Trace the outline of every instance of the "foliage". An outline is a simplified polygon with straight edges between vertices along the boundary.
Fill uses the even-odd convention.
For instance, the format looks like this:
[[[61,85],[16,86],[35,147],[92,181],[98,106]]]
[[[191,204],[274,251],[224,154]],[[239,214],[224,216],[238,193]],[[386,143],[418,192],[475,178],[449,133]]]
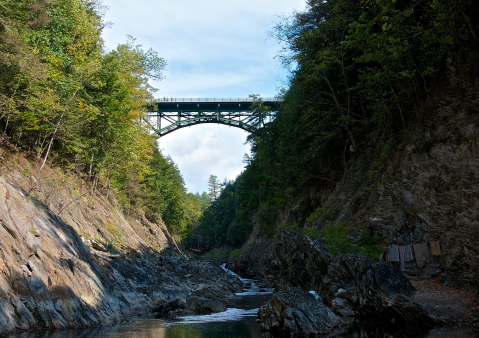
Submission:
[[[213,175],[210,175],[208,181],[207,185],[208,187],[208,197],[209,195],[211,201],[213,201],[217,198],[221,191],[221,184],[217,176]]]
[[[212,250],[208,252],[205,254],[205,258],[212,259],[218,259],[225,260],[229,258],[230,252],[225,248],[217,248],[219,249]]]
[[[340,180],[351,158],[361,153],[365,145],[377,142],[385,145],[371,162],[373,169],[382,170],[400,142],[392,140],[423,123],[432,85],[447,81],[444,74],[451,72],[456,76],[468,77],[473,84],[478,73],[471,72],[478,55],[479,2],[471,0],[308,0],[306,10],[285,18],[275,27],[271,35],[281,43],[283,48],[278,58],[292,70],[288,88],[281,93],[283,101],[274,121],[264,124],[262,103],[259,99],[254,105],[258,128],[247,138],[252,146],[252,155],[244,158],[245,171],[204,213],[199,225],[205,246],[243,243],[251,230],[253,219],[265,233],[274,233],[278,225],[285,222],[278,215],[288,215],[288,223],[301,229],[308,217],[321,207],[315,192]],[[356,250],[361,243],[351,243],[343,228],[337,226],[324,231],[333,249],[338,252]],[[325,209],[331,222],[336,218],[334,209]],[[365,248],[370,246],[364,238]],[[376,140],[368,139],[373,134]]]
[[[210,206],[212,202],[210,198],[206,192],[204,192],[200,195],[198,191],[195,195],[200,202],[201,206],[203,210]]]
[[[102,20],[100,3],[96,0],[19,0],[17,1],[0,1],[0,131],[4,140],[42,160],[43,166],[48,159],[67,169],[74,170],[88,179],[94,189],[100,188],[102,192],[116,193],[127,215],[144,215],[152,221],[164,220],[171,231],[177,234],[184,234],[188,223],[199,218],[199,202],[195,196],[186,194],[183,180],[175,164],[160,153],[146,121],[147,108],[156,89],[150,86],[149,79],[161,80],[166,62],[152,50],[144,50],[132,37],[112,51],[105,53],[101,33],[105,25]],[[122,235],[111,226],[108,230],[116,237]]]
[[[200,217],[193,237],[191,238],[191,242],[203,248],[209,248],[224,245],[222,244],[234,245],[238,245],[244,242],[249,234],[251,227],[251,218],[246,214],[238,201],[238,193],[240,186],[241,179],[239,177],[236,182],[230,182],[226,183],[218,198],[205,208]]]
[[[124,231],[110,223],[105,226],[105,229],[111,233],[114,236],[115,240],[115,241],[119,241],[124,234]]]
[[[357,253],[369,256],[378,260],[383,251],[376,246],[384,241],[384,236],[373,237],[368,229],[362,229],[359,240],[354,240],[349,234],[349,227],[345,224],[339,224],[337,225],[330,226],[325,229],[320,231],[316,229],[308,228],[304,229],[304,233],[307,235],[319,238],[324,238],[329,248],[333,254],[348,254]]]
[[[478,23],[474,19],[479,12],[479,5],[470,0],[460,0],[453,3],[443,0],[362,1],[344,0],[321,1],[310,0],[306,11],[286,19],[274,29],[273,35],[284,43],[283,61],[294,65],[289,88],[283,94],[283,104],[274,122],[266,124],[263,114],[269,109],[259,100],[253,104],[255,121],[259,127],[247,138],[252,145],[252,155],[244,158],[246,169],[236,181],[227,185],[216,201],[204,211],[197,228],[197,242],[206,247],[243,244],[250,232],[253,219],[268,232],[273,232],[279,223],[279,212],[291,215],[290,225],[301,227],[317,206],[310,193],[313,186],[317,189],[340,176],[340,172],[346,169],[348,159],[365,144],[363,136],[374,129],[385,145],[372,166],[380,170],[394,151],[397,143],[388,138],[421,121],[418,107],[428,99],[428,88],[433,81],[440,81],[443,70],[477,56],[477,35]],[[360,252],[375,257],[379,255],[377,240],[364,229],[358,242],[354,242],[340,226],[325,229],[323,235],[335,252]],[[323,211],[334,219],[333,205]]]
[[[242,253],[242,249],[236,249],[232,251],[231,250],[230,256],[235,257],[233,258],[238,258],[241,254]]]

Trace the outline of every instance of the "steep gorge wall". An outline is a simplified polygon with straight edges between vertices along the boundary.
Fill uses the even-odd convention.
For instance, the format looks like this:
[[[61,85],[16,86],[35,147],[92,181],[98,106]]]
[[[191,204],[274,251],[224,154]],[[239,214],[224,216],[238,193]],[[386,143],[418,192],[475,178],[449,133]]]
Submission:
[[[400,245],[430,241],[440,241],[442,249],[440,278],[443,283],[466,289],[479,295],[479,119],[479,104],[477,84],[464,91],[448,87],[439,89],[435,98],[431,94],[431,114],[424,120],[411,127],[394,140],[372,137],[353,153],[341,181],[334,186],[318,189],[313,186],[307,194],[298,199],[309,199],[317,208],[302,225],[294,212],[285,211],[281,218],[301,228],[323,229],[329,225],[348,224],[351,237],[358,238],[361,229],[367,229],[373,234],[384,234],[391,243]],[[264,277],[279,272],[279,261],[274,249],[279,239],[268,232],[263,224],[257,224],[237,263],[239,270],[244,270],[250,274]]]
[[[474,110],[444,104],[436,111],[436,121],[426,130],[416,135],[409,141],[398,146],[399,151],[384,163],[383,170],[363,169],[367,158],[363,158],[352,166],[344,182],[340,183],[325,202],[329,214],[319,212],[316,220],[309,225],[320,227],[328,223],[338,224],[344,222],[355,223],[369,229],[373,233],[386,235],[391,243],[401,245],[433,241],[440,241],[442,249],[441,264],[442,280],[474,292],[479,295],[479,143],[478,135],[479,123]]]
[[[164,225],[124,218],[114,198],[90,191],[86,184],[74,174],[48,168],[38,171],[39,163],[28,161],[19,154],[3,160],[0,181],[0,336],[20,329],[82,327],[113,323],[132,316],[150,312],[176,299],[186,301],[189,296],[213,298],[235,291],[239,287],[222,270],[203,263],[195,263],[183,257]]]

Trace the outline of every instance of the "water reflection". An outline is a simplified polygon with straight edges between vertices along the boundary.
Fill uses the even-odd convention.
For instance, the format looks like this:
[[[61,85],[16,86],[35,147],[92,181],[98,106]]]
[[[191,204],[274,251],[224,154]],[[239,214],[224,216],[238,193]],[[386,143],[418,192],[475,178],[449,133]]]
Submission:
[[[19,334],[11,336],[17,338],[121,338],[214,338],[269,338],[269,335],[261,333],[260,326],[250,318],[239,321],[221,322],[214,322],[198,324],[183,324],[169,323],[162,320],[150,318],[144,318],[132,323],[123,324],[110,327],[94,328],[82,330],[39,331]]]
[[[369,322],[371,323],[359,323],[334,333],[327,336],[327,338],[408,338],[479,338],[479,333],[475,333],[468,326],[454,326],[432,329],[426,326],[412,326],[390,327],[385,327],[377,323]]]
[[[134,322],[121,324],[109,327],[94,328],[82,330],[67,330],[27,332],[10,336],[14,338],[129,338],[133,337],[138,338],[274,338],[266,332],[261,332],[260,325],[254,321],[254,317],[245,317],[236,321],[192,323],[170,322],[153,318],[142,318]],[[475,333],[467,327],[459,326],[434,329],[425,328],[410,328],[406,327],[398,329],[385,328],[372,323],[365,325],[356,325],[327,336],[326,338],[424,338],[479,338],[479,334]]]

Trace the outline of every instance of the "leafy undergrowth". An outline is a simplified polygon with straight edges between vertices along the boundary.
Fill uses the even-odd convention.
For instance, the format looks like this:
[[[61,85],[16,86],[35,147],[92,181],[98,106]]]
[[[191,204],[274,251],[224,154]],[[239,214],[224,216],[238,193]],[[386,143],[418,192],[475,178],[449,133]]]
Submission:
[[[319,238],[323,238],[326,242],[329,248],[333,254],[350,254],[357,253],[369,256],[378,260],[383,252],[383,250],[377,246],[387,240],[383,235],[373,236],[368,229],[361,229],[359,238],[355,238],[349,234],[351,229],[347,224],[339,224],[337,225],[330,226],[325,229],[321,230],[310,228],[306,228],[303,232],[307,235]]]
[[[207,259],[219,259],[224,260],[228,258],[230,254],[230,250],[229,250],[225,248],[216,248],[218,249],[214,249],[206,253],[204,257]]]
[[[206,253],[205,252],[204,258],[209,259],[226,260],[231,257],[236,258],[240,256],[242,251],[242,249],[235,249],[233,250],[229,247],[219,247],[221,248],[216,248],[211,250]]]
[[[231,250],[230,256],[235,257],[233,258],[238,258],[241,254],[242,253],[242,249],[236,249],[232,251]]]

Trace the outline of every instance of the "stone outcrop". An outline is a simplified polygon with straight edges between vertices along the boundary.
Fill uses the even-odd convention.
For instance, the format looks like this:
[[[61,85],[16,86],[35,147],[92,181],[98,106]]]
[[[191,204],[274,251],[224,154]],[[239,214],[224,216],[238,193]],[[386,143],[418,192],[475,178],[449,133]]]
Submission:
[[[461,288],[479,295],[479,132],[479,116],[477,112],[479,101],[476,96],[476,87],[466,87],[473,91],[460,99],[450,94],[457,89],[454,83],[444,83],[445,87],[430,94],[428,116],[414,128],[408,128],[407,134],[393,136],[389,139],[375,135],[375,131],[365,137],[356,151],[347,154],[348,161],[346,173],[333,172],[327,177],[330,183],[321,182],[319,186],[313,186],[301,196],[289,200],[284,210],[278,210],[278,224],[294,224],[301,228],[308,227],[321,230],[331,225],[342,224],[352,225],[349,235],[359,239],[360,233],[356,226],[366,229],[373,235],[384,235],[392,244],[403,245],[435,241],[440,242],[442,254],[439,258],[439,273],[442,284]],[[251,237],[243,250],[243,254],[236,264],[238,270],[249,269],[249,274],[268,275],[275,266],[267,262],[276,260],[271,246],[262,239],[272,236],[260,232],[267,226],[258,221]],[[305,215],[294,208],[301,203],[316,207],[310,214]],[[253,251],[257,249],[269,252],[256,259]]]
[[[388,263],[378,262],[366,256],[356,254],[352,255],[332,255],[323,240],[309,236],[289,228],[283,228],[275,238],[274,255],[279,267],[278,273],[282,276],[281,285],[287,285],[317,292],[328,307],[335,313],[343,317],[362,317],[375,318],[385,321],[393,320],[398,323],[433,323],[435,319],[419,305],[411,301],[408,297],[414,288],[400,272]],[[251,255],[253,251],[243,250],[242,254],[239,259],[245,254]],[[250,256],[248,260],[255,260],[254,256]],[[260,271],[268,268],[259,266]]]
[[[180,309],[199,297],[216,302],[225,302],[225,294],[241,291],[242,283],[220,268],[206,262],[187,258],[180,253],[164,224],[154,224],[147,221],[127,220],[117,208],[111,197],[93,193],[82,195],[78,182],[68,182],[69,178],[47,168],[43,170],[57,183],[49,185],[38,179],[25,178],[13,170],[8,174],[9,181],[0,176],[0,335],[7,334],[15,331],[42,328],[64,328],[93,326],[118,322],[130,317],[155,311],[165,302],[170,308],[160,308],[163,314]],[[216,311],[218,307],[211,306],[201,311]],[[21,185],[33,181],[36,186]],[[19,190],[15,184],[24,188]]]
[[[321,298],[317,298],[309,292],[296,288],[289,288],[273,295],[271,299],[259,310],[258,316],[262,323],[262,330],[269,331],[282,334],[286,337],[311,336],[316,336],[323,335],[330,332],[336,327],[346,322],[336,315],[322,302]]]
[[[313,186],[301,196],[287,203],[285,210],[279,210],[278,224],[294,224],[300,228],[324,229],[328,226],[342,224],[349,229],[348,237],[358,240],[361,235],[360,229],[366,229],[372,236],[380,235],[397,245],[436,241],[440,243],[442,256],[436,257],[440,266],[435,272],[443,286],[462,288],[479,296],[479,152],[477,101],[473,95],[467,105],[440,91],[436,97],[431,96],[431,118],[401,140],[396,137],[389,140],[373,137],[365,138],[360,150],[350,154],[345,173],[331,173],[330,185]],[[454,321],[453,315],[449,318],[432,316],[407,298],[412,288],[391,265],[377,262],[358,255],[331,255],[322,240],[287,231],[274,235],[266,233],[267,226],[258,221],[239,258],[234,261],[236,271],[249,270],[248,274],[265,279],[270,275],[283,278],[279,283],[318,291],[326,304],[337,314],[344,316],[376,316],[409,322]],[[318,208],[309,215],[298,213],[294,206],[304,201]],[[479,326],[477,311],[472,311],[471,321]],[[259,248],[261,255],[255,254]]]
[[[479,331],[479,305],[476,305],[474,309],[471,312],[471,323],[473,327],[475,330]]]
[[[230,269],[234,271],[244,278],[263,280],[269,280],[274,274],[279,272],[279,267],[274,250],[275,241],[271,235],[261,234],[259,226],[254,226],[253,231],[247,242],[243,247],[241,256],[237,258],[230,257],[231,261],[227,266]]]
[[[418,131],[415,136],[399,145],[394,146],[395,154],[390,156],[381,166],[372,166],[381,150],[392,146],[374,141],[364,147],[371,149],[352,162],[343,182],[338,183],[333,190],[321,192],[323,211],[317,213],[313,220],[307,226],[322,228],[330,224],[361,222],[371,233],[386,235],[393,244],[404,245],[415,243],[440,241],[442,254],[439,258],[441,283],[465,289],[479,295],[479,141],[478,137],[479,121],[477,114],[477,102],[465,107],[451,97],[441,97],[440,102],[435,109],[428,127]]]
[[[313,290],[319,293],[323,299],[331,308],[334,312],[343,316],[358,316],[376,317],[411,323],[420,323],[429,322],[433,320],[427,312],[408,298],[414,288],[400,272],[387,263],[376,261],[366,256],[356,254],[350,255],[332,255],[323,240],[312,237],[290,229],[283,229],[280,234],[279,241],[275,247],[275,252],[281,264],[281,273],[292,286],[299,286],[307,290]]]

